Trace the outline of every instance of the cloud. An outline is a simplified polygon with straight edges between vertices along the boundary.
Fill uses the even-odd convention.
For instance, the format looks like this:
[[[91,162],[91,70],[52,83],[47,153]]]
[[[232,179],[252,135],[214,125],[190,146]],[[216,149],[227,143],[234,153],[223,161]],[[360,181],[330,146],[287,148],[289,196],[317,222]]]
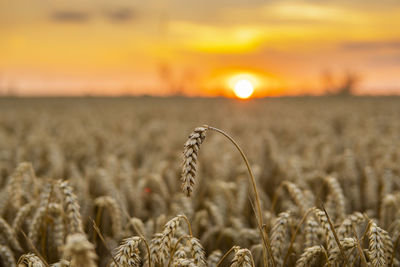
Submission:
[[[400,40],[395,40],[393,41],[381,41],[371,42],[373,41],[365,42],[346,42],[341,44],[340,47],[346,50],[371,50],[392,49],[396,49],[394,50],[400,49]]]
[[[400,63],[400,53],[390,53],[392,54],[384,55],[375,55],[371,57],[370,62],[374,65],[378,64],[381,65],[390,66],[394,66],[398,67]]]
[[[120,23],[130,21],[137,17],[137,13],[133,9],[125,8],[119,8],[111,11],[107,11],[102,13],[100,12],[94,12],[90,13],[85,11],[73,10],[62,10],[54,11],[50,16],[51,20],[56,22],[69,23],[87,23],[91,18],[96,17],[106,19],[112,22]]]
[[[108,19],[113,22],[126,22],[132,20],[136,18],[137,14],[133,9],[123,8],[106,13],[107,14],[105,14]]]
[[[51,18],[53,21],[60,22],[64,22],[81,23],[85,23],[90,19],[90,15],[87,13],[82,11],[78,11],[67,10],[63,11],[56,11],[51,14]]]
[[[392,40],[388,41],[383,40],[381,41],[370,41],[348,42],[344,42],[339,45],[339,51],[344,52],[350,55],[354,55],[359,60],[361,59],[369,65],[374,67],[381,66],[385,66],[390,67],[394,66],[398,67],[400,63],[400,40]]]

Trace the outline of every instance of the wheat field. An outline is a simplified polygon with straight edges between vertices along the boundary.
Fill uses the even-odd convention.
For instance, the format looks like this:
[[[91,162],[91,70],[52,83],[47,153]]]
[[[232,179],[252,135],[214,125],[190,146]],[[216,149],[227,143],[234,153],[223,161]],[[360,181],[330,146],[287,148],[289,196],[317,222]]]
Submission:
[[[262,99],[245,102],[223,99],[143,98],[0,99],[0,266],[69,266],[73,267],[112,266],[200,266],[204,267],[241,266],[400,266],[400,97],[331,97]]]

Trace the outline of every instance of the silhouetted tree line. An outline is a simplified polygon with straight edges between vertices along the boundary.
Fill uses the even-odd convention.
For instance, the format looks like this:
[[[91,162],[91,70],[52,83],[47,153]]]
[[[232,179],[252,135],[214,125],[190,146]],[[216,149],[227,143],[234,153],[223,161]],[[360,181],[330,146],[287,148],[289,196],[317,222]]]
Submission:
[[[322,73],[322,85],[327,95],[337,95],[346,96],[351,95],[355,92],[355,88],[356,88],[360,81],[360,76],[356,73],[352,71],[347,71],[340,75],[337,75],[328,70]]]

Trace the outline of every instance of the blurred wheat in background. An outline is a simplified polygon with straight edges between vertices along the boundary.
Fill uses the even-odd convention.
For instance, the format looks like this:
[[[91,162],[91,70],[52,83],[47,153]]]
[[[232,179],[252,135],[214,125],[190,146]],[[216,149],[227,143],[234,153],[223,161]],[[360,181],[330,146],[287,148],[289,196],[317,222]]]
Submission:
[[[324,98],[262,99],[242,103],[225,99],[140,98],[92,99],[0,99],[0,250],[1,266],[154,266],[369,266],[400,266],[400,120],[400,103],[398,98],[384,98],[322,97]],[[258,218],[257,205],[247,168],[239,153],[225,137],[210,130],[204,124],[214,125],[230,134],[241,147],[249,160],[259,197],[262,218]]]

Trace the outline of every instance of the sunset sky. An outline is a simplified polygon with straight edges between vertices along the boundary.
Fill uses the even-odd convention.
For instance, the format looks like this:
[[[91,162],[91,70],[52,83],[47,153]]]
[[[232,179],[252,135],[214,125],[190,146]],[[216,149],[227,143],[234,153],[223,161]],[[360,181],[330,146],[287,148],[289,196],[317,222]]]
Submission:
[[[340,86],[347,72],[357,77],[356,94],[400,94],[400,0],[326,0],[322,1],[264,0],[148,0],[144,1],[126,0],[0,0],[0,93],[11,93],[21,95],[101,95],[142,94],[161,95],[178,94],[208,96],[232,96],[232,79],[241,75],[250,77],[254,82],[256,96],[318,94]]]

